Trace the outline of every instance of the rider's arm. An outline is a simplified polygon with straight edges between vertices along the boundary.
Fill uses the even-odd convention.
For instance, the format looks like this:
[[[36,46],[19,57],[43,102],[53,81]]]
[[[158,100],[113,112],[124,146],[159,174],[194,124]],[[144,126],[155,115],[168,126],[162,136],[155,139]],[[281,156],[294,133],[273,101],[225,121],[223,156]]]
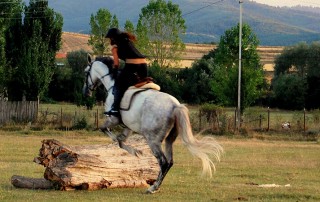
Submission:
[[[115,46],[114,45],[112,49],[112,53],[114,60],[114,68],[119,68],[119,59],[117,51],[118,48]]]

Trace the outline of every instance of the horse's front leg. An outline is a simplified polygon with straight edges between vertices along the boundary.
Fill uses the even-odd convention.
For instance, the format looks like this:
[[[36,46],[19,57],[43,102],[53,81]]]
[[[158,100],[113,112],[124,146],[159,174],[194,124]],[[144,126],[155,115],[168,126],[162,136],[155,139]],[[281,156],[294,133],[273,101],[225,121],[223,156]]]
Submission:
[[[123,134],[118,135],[117,138],[119,145],[120,148],[124,149],[129,152],[129,153],[133,155],[138,156],[142,155],[142,152],[141,151],[136,149],[129,145],[124,144],[124,143],[128,136],[132,134],[134,132],[128,128],[125,128],[122,133]]]
[[[114,142],[118,142],[120,148],[121,148],[133,155],[138,156],[142,155],[142,152],[139,150],[135,149],[129,145],[127,145],[124,143],[126,140],[128,136],[132,134],[132,130],[128,129],[130,128],[125,128],[121,134],[117,135],[111,132],[110,128],[111,128],[119,124],[119,119],[116,118],[112,116],[111,117],[107,117],[107,119],[105,123],[100,129],[103,133],[107,134]]]
[[[110,129],[119,124],[119,118],[112,116],[108,116],[104,124],[100,128],[101,131],[109,136],[113,141],[118,142],[118,137],[112,133]]]

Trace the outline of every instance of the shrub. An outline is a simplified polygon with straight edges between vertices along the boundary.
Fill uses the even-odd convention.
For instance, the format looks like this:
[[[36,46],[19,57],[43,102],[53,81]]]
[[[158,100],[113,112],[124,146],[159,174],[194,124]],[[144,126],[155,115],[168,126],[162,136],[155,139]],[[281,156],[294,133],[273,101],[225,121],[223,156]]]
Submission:
[[[207,127],[211,129],[213,133],[214,132],[218,132],[219,134],[223,134],[228,131],[229,122],[229,118],[224,112],[223,108],[217,105],[211,104],[205,104],[201,106],[200,106],[199,110],[200,116],[199,115],[200,120],[199,120],[202,124],[200,130]]]
[[[79,130],[84,129],[86,129],[88,125],[88,123],[86,117],[84,115],[80,115],[82,116],[76,117],[73,127],[73,129]]]

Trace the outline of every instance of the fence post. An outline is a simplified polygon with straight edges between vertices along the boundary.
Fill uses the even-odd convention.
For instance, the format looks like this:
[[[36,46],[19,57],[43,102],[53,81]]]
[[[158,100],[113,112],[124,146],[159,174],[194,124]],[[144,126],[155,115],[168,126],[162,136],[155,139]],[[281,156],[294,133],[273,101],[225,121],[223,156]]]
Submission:
[[[63,112],[62,107],[60,111],[61,116],[60,121],[60,126],[62,130],[63,124],[63,120],[62,115],[63,117]]]
[[[259,125],[261,131],[262,128],[262,115],[260,113],[259,118]]]
[[[236,131],[237,125],[237,109],[235,109],[234,123],[234,133]]]
[[[270,110],[268,106],[268,124],[267,131],[269,131],[270,127]]]
[[[202,114],[202,110],[200,108],[199,113],[199,131],[201,131],[201,122]]]
[[[96,129],[99,129],[99,115],[98,110],[97,108],[96,117]]]
[[[306,111],[304,107],[304,134],[306,131]]]

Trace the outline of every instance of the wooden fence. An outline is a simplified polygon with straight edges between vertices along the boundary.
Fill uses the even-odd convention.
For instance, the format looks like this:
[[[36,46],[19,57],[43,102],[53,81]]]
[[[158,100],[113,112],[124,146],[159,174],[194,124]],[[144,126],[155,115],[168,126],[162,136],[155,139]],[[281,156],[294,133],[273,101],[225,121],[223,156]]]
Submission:
[[[37,119],[38,113],[38,109],[39,105],[38,101],[15,101],[13,102],[0,100],[0,124],[4,124],[10,122],[17,122],[17,123],[34,121]]]
[[[314,110],[308,111],[304,110],[296,111],[287,111],[270,110],[269,108],[265,110],[252,110],[248,109],[243,115],[241,119],[241,129],[258,131],[282,131],[300,132],[312,134],[320,134],[320,110]],[[225,132],[233,132],[237,131],[236,116],[237,118],[236,110],[233,112],[229,110],[228,112],[225,111],[218,113],[214,110],[210,111],[200,111],[197,119],[198,123],[195,122],[194,125],[197,126],[199,131],[211,129],[211,131],[215,132],[219,132],[222,134]]]

